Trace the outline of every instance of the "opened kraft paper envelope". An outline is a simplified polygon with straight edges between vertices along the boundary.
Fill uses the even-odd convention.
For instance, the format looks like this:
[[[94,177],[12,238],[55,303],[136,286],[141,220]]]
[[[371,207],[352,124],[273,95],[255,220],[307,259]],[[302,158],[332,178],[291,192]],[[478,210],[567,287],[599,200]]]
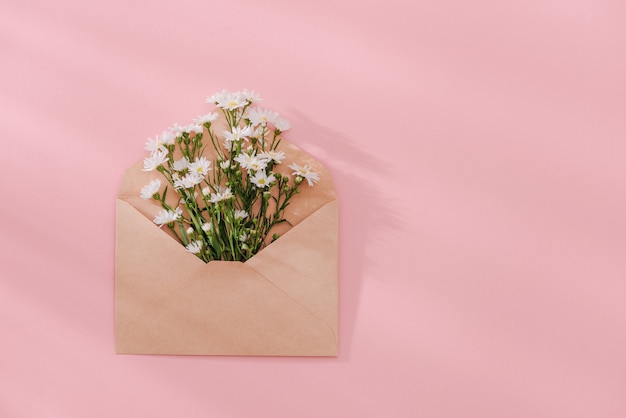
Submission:
[[[161,207],[158,202],[140,199],[139,194],[141,187],[155,177],[155,172],[143,172],[140,161],[125,172],[117,198],[115,288],[115,347],[117,353],[136,354],[293,356],[338,356],[338,214],[336,196],[330,172],[305,152],[283,140],[280,147],[290,161],[299,161],[308,165],[320,175],[320,181],[313,187],[304,186],[285,211],[285,217],[293,227],[282,224],[273,231],[283,235],[245,262],[231,261],[213,261],[206,263],[185,249],[167,230],[154,224],[152,220]],[[207,148],[204,155],[211,160],[216,156]],[[278,172],[289,173],[288,167],[279,167]]]

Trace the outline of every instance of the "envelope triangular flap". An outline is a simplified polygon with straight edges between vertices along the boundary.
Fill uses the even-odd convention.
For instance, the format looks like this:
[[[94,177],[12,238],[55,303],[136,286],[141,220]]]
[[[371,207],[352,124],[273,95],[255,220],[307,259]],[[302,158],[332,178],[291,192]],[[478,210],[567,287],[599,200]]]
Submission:
[[[275,166],[274,171],[291,176],[293,171],[287,166],[292,162],[296,162],[301,165],[307,164],[311,169],[319,174],[320,181],[310,188],[305,181],[301,186],[301,193],[293,196],[285,211],[284,216],[292,227],[296,225],[327,203],[337,199],[331,173],[320,163],[307,153],[283,139],[278,150],[284,151],[286,157],[283,163]],[[152,199],[143,200],[139,196],[139,192],[143,186],[155,179],[162,179],[161,175],[156,171],[147,172],[143,171],[143,161],[138,161],[125,172],[118,193],[118,198],[127,202],[146,217],[152,220],[161,209],[160,203]],[[177,195],[170,187],[166,201],[172,206],[177,206]],[[209,160],[213,161],[218,157],[212,147],[207,147],[203,155]],[[289,225],[283,223],[273,229],[272,233],[282,234],[289,229]],[[173,237],[173,233],[165,227],[162,231]]]
[[[337,201],[332,201],[325,205],[288,232],[282,237],[249,260],[245,264],[261,274],[304,306],[326,323],[332,329],[335,337],[338,333],[338,262],[337,258],[338,246],[338,212]]]

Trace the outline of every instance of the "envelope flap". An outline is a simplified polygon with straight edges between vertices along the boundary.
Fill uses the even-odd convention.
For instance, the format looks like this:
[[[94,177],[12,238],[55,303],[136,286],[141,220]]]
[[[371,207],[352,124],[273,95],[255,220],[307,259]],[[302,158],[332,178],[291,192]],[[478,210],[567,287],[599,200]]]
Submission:
[[[284,216],[292,226],[298,224],[327,203],[336,199],[336,193],[330,171],[310,155],[293,144],[283,140],[278,149],[284,152],[286,157],[284,162],[275,167],[274,171],[291,176],[292,171],[287,165],[292,162],[309,165],[311,169],[319,174],[320,181],[312,187],[307,186],[306,180],[300,187],[301,193],[293,196],[285,211]],[[152,219],[162,209],[160,204],[152,199],[143,200],[138,196],[142,187],[155,179],[161,179],[163,184],[167,183],[158,172],[146,172],[142,170],[143,166],[142,161],[138,161],[125,172],[118,193],[118,198],[128,203],[147,218]],[[170,186],[167,198],[167,202],[172,206],[177,206],[177,195]],[[217,157],[215,150],[211,147],[206,147],[203,155],[213,162]],[[283,223],[271,231],[282,234],[290,228],[287,224]],[[163,232],[173,236],[170,231],[164,229]]]
[[[335,200],[323,206],[272,244],[244,263],[253,269],[297,301],[330,326],[336,337],[338,332],[338,208],[337,201]]]

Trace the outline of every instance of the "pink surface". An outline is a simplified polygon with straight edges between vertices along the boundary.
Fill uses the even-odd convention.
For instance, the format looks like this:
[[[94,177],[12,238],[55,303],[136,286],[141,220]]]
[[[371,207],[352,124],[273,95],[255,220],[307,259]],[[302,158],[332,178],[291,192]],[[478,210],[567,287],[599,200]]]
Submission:
[[[0,5],[0,183],[3,225],[0,237],[0,417],[626,417],[626,3],[619,1],[323,1],[313,2],[263,1],[3,1]],[[202,100],[217,90],[245,88],[261,92],[266,104],[292,120],[288,138],[327,164],[334,173],[341,203],[340,355],[339,359],[127,356],[113,354],[113,269],[114,197],[124,169],[144,156],[143,141],[174,122],[185,123],[208,108]]]

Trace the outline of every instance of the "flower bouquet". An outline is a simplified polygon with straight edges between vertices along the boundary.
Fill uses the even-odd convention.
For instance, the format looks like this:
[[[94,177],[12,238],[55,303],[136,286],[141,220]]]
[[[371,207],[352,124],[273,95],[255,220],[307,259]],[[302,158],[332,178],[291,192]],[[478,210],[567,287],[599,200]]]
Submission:
[[[291,175],[273,170],[287,158],[279,148],[282,139],[280,134],[289,129],[291,124],[275,112],[254,106],[260,99],[256,92],[245,91],[233,93],[222,91],[206,99],[220,110],[196,117],[193,123],[185,126],[176,125],[153,138],[149,138],[145,146],[151,155],[144,159],[144,171],[158,171],[168,183],[161,194],[162,179],[156,178],[142,188],[140,194],[143,199],[156,199],[164,208],[154,217],[154,223],[160,226],[167,225],[180,242],[190,251],[206,262],[214,260],[246,261],[271,241],[278,239],[279,234],[273,233],[270,241],[268,237],[275,226],[285,222],[284,213],[293,196],[300,192],[300,186],[305,179],[310,187],[319,181],[319,175],[307,165],[289,164]],[[167,204],[166,199],[168,190],[177,194],[177,206]],[[203,154],[209,146],[216,159],[209,160]]]
[[[176,125],[145,143],[150,156],[127,169],[119,189],[116,207],[115,310],[115,349],[117,353],[138,354],[335,356],[338,352],[338,232],[336,195],[329,172],[314,158],[283,139],[283,133],[291,128],[289,123],[274,112],[257,106],[260,99],[255,93],[244,90],[240,92],[220,92],[207,99],[216,108],[185,126]]]

